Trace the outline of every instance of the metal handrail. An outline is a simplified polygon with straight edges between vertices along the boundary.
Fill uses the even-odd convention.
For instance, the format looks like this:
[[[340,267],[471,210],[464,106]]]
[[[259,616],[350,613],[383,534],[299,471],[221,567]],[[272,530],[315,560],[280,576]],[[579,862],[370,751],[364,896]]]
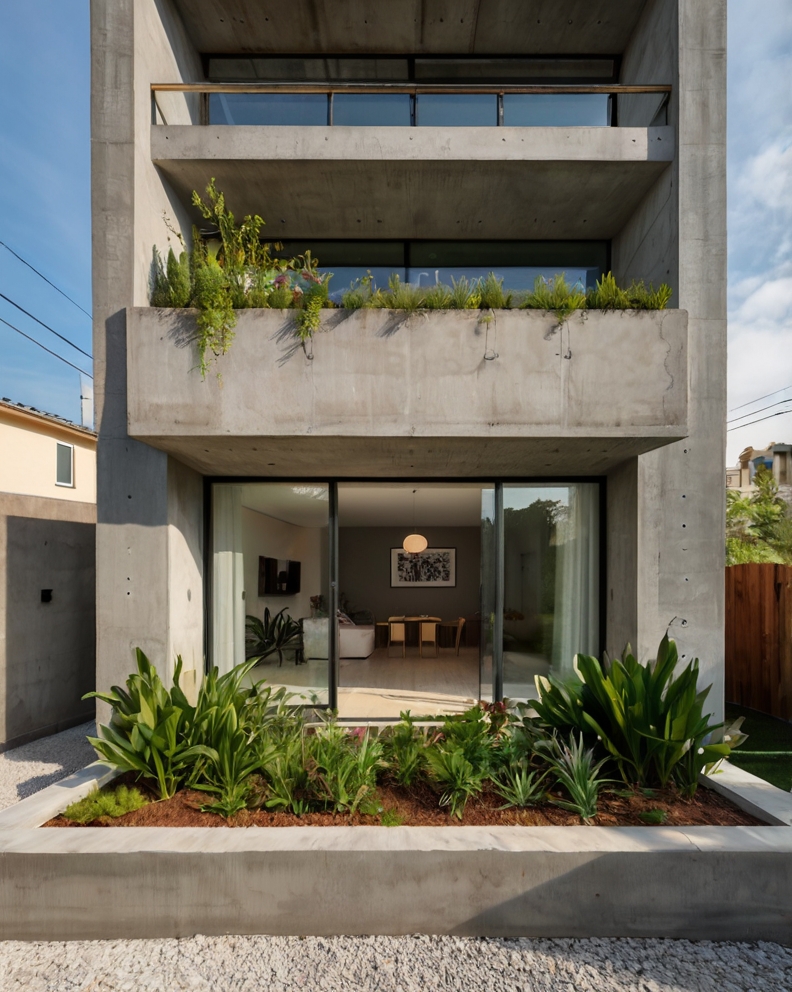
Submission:
[[[151,92],[179,92],[205,94],[218,93],[307,93],[331,95],[336,93],[351,92],[371,94],[402,93],[411,95],[452,93],[464,95],[479,94],[600,94],[608,95],[672,93],[672,86],[668,84],[634,85],[618,84],[485,84],[480,85],[462,84],[377,83],[336,82],[323,84],[310,83],[159,83],[151,84]]]

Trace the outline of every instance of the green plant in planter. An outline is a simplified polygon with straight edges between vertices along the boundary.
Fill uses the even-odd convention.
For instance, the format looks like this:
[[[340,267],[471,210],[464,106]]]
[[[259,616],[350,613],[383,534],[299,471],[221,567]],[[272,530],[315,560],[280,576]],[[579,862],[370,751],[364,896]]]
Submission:
[[[479,309],[481,302],[481,295],[479,289],[479,285],[477,280],[471,282],[467,277],[463,276],[457,281],[452,275],[451,280],[452,285],[451,292],[451,304],[454,309]]]
[[[379,736],[383,746],[383,757],[397,784],[407,787],[412,786],[424,769],[427,744],[425,731],[415,727],[409,711],[401,713],[400,723],[386,730]]]
[[[674,780],[684,795],[695,794],[699,772],[728,755],[736,741],[715,741],[714,736],[723,725],[710,723],[702,711],[710,688],[698,691],[699,662],[695,658],[676,676],[678,657],[676,643],[666,635],[661,642],[655,663],[640,664],[627,648],[622,659],[612,661],[606,657],[602,665],[593,657],[582,655],[576,657],[577,681],[563,682],[551,676],[536,679],[539,698],[533,705],[541,720],[549,726],[564,730],[575,729],[595,736],[615,762],[625,782],[645,786],[665,785]]]
[[[599,791],[609,780],[602,776],[602,770],[607,763],[607,757],[595,763],[594,748],[585,748],[583,735],[576,736],[573,732],[567,744],[555,735],[545,740],[537,742],[536,751],[548,764],[549,771],[568,794],[568,800],[551,798],[553,804],[576,813],[584,820],[590,820],[597,814]]]
[[[594,289],[590,290],[587,295],[587,305],[589,309],[614,310],[623,310],[632,307],[629,293],[618,286],[612,272],[608,272],[597,281]]]
[[[485,309],[503,309],[510,308],[512,304],[513,293],[504,291],[503,286],[504,279],[496,277],[491,271],[487,276],[479,281],[478,288],[480,299],[480,308]]]
[[[471,761],[466,758],[463,748],[457,744],[439,743],[427,749],[426,758],[429,780],[440,792],[440,806],[450,806],[451,815],[462,819],[468,799],[481,792],[487,773],[481,768],[476,768]]]
[[[376,787],[376,772],[383,765],[382,754],[382,744],[366,731],[358,734],[350,733],[331,722],[304,739],[305,763],[310,788],[319,804],[336,812],[354,812],[367,800],[373,797]]]
[[[554,313],[560,323],[564,322],[573,312],[586,306],[586,295],[578,288],[569,286],[566,281],[565,275],[561,273],[548,280],[541,276],[537,277],[533,291],[527,294],[522,303],[523,308],[543,310]]]
[[[178,657],[172,690],[166,690],[154,667],[139,647],[136,651],[137,671],[128,677],[125,690],[115,685],[110,693],[90,692],[82,698],[98,698],[109,704],[113,711],[110,725],[98,727],[101,736],[88,738],[106,765],[125,771],[132,771],[152,782],[161,799],[171,798],[197,760],[212,754],[204,745],[191,743],[194,710],[178,686],[183,659]]]
[[[80,824],[88,824],[102,817],[117,818],[129,812],[134,811],[148,805],[149,801],[143,795],[139,789],[121,784],[114,788],[94,789],[89,795],[78,801],[69,805],[63,813],[64,818]]]
[[[516,762],[511,762],[505,765],[492,779],[493,788],[505,801],[503,808],[512,807],[525,807],[542,802],[546,794],[545,780],[548,772],[541,772],[536,769],[531,769],[529,764],[524,758]]]

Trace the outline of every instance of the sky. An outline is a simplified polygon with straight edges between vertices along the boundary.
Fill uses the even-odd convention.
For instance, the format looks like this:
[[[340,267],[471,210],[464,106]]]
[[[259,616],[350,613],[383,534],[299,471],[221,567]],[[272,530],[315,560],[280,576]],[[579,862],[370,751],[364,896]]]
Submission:
[[[748,445],[762,447],[770,441],[792,442],[792,74],[792,0],[729,0],[728,94],[729,345],[729,421],[727,464],[735,464],[739,452]],[[91,304],[89,85],[90,81],[88,0],[28,0],[23,4],[4,4],[0,19],[0,238],[90,313]],[[0,322],[0,395],[80,422],[80,374]],[[0,246],[0,292],[90,353],[91,320]],[[64,343],[1,297],[0,316],[87,372],[92,372],[89,358]],[[750,423],[788,409],[789,413]]]

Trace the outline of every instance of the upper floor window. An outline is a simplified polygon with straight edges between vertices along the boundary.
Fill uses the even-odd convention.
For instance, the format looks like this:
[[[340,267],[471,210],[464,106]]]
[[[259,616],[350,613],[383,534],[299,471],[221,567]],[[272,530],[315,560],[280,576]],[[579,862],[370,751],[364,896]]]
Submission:
[[[70,487],[74,487],[74,446],[70,444],[60,442],[56,442],[56,485],[61,486]]]
[[[332,273],[329,288],[330,299],[340,302],[344,292],[357,281],[370,275],[373,281],[372,289],[387,288],[390,277],[397,276],[401,282],[424,288],[439,283],[450,287],[455,280],[484,278],[491,272],[504,281],[504,289],[518,293],[533,289],[538,276],[549,279],[562,272],[570,285],[579,285],[582,290],[590,289],[609,267],[609,244],[604,241],[359,241],[334,241],[307,239],[285,241],[279,254],[284,258],[303,254],[308,248],[319,261],[320,272]]]

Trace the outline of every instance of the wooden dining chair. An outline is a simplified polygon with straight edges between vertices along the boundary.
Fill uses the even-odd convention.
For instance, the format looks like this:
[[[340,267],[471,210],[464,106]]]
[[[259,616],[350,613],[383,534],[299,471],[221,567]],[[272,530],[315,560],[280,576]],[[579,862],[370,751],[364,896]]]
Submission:
[[[459,656],[460,647],[463,630],[466,622],[464,617],[460,617],[458,620],[458,624],[456,634],[455,647],[456,655]]]
[[[388,642],[387,651],[388,657],[391,657],[390,652],[391,645],[401,643],[402,649],[402,657],[406,658],[406,624],[403,617],[389,617],[388,622]]]
[[[439,653],[438,646],[438,621],[423,621],[420,623],[419,640],[419,655],[423,658],[423,648],[425,643],[434,645],[434,656],[437,657]]]

